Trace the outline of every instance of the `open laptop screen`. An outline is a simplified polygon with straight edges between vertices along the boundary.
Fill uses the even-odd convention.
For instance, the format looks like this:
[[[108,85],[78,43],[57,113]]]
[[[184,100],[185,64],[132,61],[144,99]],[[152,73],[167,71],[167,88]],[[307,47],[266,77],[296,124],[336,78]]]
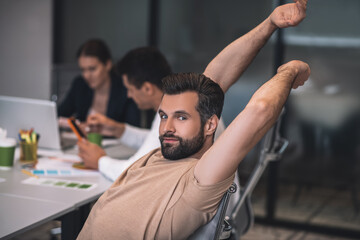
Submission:
[[[58,123],[57,116],[56,103],[50,101],[16,97],[0,96],[0,127],[7,130],[8,136],[18,139],[18,134],[20,129],[28,129],[34,128],[35,132],[40,134],[40,138],[38,143],[38,147],[43,148],[55,149],[59,150],[61,149]]]

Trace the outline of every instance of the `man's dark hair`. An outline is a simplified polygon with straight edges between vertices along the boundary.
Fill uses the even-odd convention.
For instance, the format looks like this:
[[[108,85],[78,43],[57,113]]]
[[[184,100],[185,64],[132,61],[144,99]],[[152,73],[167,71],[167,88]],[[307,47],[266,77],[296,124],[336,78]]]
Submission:
[[[164,56],[157,48],[153,47],[141,47],[130,51],[118,62],[116,67],[117,72],[121,75],[126,74],[128,78],[130,83],[138,89],[140,89],[145,82],[149,82],[155,85],[160,89],[162,89],[162,84],[161,79],[168,75],[172,73],[171,67]]]
[[[173,95],[178,94],[189,91],[195,91],[198,95],[198,103],[195,109],[199,112],[202,126],[203,126],[209,118],[215,114],[220,120],[220,118],[224,102],[224,93],[219,85],[213,81],[209,78],[202,74],[194,73],[179,73],[177,74],[173,74],[166,77],[162,80],[163,84],[163,90],[164,94]]]
[[[108,60],[111,60],[111,55],[110,51],[108,47],[104,41],[100,39],[91,39],[81,45],[77,52],[76,57],[78,58],[82,56],[83,56],[97,57],[101,63],[106,64]]]

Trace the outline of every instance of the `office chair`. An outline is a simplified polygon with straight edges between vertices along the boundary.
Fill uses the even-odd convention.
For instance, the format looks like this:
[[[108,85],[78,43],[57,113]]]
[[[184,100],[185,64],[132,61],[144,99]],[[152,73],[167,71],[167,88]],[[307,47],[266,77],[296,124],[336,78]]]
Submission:
[[[231,228],[225,219],[225,215],[231,194],[235,193],[237,189],[237,185],[233,183],[226,192],[221,200],[217,211],[215,215],[210,222],[199,228],[187,239],[190,240],[209,240],[226,239],[230,236],[231,232]]]
[[[285,139],[280,136],[281,117],[284,113],[284,109],[280,117],[276,123],[267,133],[264,138],[264,142],[258,162],[251,175],[247,183],[240,193],[240,198],[233,211],[231,215],[226,218],[232,227],[231,239],[235,239],[237,240],[249,230],[253,224],[254,220],[254,216],[251,203],[251,196],[252,192],[267,166],[270,161],[277,161],[281,159],[283,153],[287,147],[289,142]]]
[[[270,161],[275,161],[280,160],[284,151],[288,145],[288,141],[280,136],[281,117],[284,113],[284,109],[277,122],[265,135],[261,152],[258,162],[251,175],[247,183],[243,189],[240,189],[240,198],[236,204],[230,216],[225,216],[225,214],[230,195],[236,191],[236,186],[234,183],[227,191],[221,201],[217,212],[211,221],[198,229],[187,239],[192,240],[227,239],[234,240],[238,240],[252,227],[254,220],[254,216],[251,203],[251,196],[252,192],[267,166]]]

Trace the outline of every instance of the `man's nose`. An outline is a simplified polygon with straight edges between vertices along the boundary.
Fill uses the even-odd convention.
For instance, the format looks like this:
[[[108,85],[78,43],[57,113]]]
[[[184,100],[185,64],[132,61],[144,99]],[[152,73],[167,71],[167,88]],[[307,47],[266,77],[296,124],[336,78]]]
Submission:
[[[164,126],[163,129],[164,133],[169,132],[175,132],[175,128],[172,120],[171,119],[167,119],[165,123],[164,122]]]

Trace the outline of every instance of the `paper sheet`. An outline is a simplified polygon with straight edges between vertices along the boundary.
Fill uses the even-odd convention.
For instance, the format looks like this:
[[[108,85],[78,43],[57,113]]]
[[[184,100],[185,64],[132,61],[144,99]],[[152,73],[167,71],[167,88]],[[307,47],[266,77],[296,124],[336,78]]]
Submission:
[[[63,177],[82,176],[98,176],[101,174],[95,170],[83,170],[77,169],[72,167],[73,164],[79,162],[78,159],[71,155],[67,156],[68,155],[64,155],[60,157],[45,157],[39,158],[35,168],[33,169],[26,169],[37,176],[59,176]]]
[[[67,189],[78,190],[84,190],[88,191],[96,187],[97,185],[96,183],[92,183],[77,181],[68,180],[51,178],[37,178],[31,177],[22,181],[23,184],[38,185],[38,186],[51,187]]]

